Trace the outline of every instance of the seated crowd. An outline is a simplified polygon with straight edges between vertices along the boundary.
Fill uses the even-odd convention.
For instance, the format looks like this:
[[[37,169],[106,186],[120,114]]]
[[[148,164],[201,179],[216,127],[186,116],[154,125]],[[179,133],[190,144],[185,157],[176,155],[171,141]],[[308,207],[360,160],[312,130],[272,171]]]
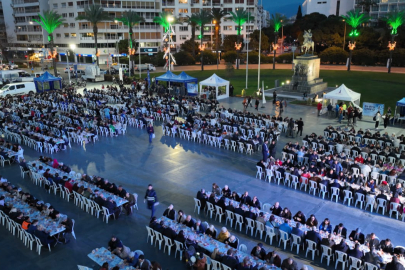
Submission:
[[[42,245],[46,246],[55,244],[58,242],[68,243],[70,241],[66,236],[67,233],[72,233],[73,227],[73,221],[65,215],[63,215],[48,203],[39,200],[31,194],[27,192],[24,192],[19,188],[6,181],[0,181],[0,187],[2,191],[0,194],[0,210],[12,220],[21,226],[26,231],[39,239]],[[63,226],[64,228],[63,232],[55,235],[51,236],[48,228],[44,226],[42,220],[48,220],[48,219],[60,224],[57,226]],[[19,208],[14,206],[14,203],[18,205],[25,204],[28,206],[29,211],[20,211]],[[31,219],[30,215],[36,212],[41,212],[36,219]]]
[[[212,191],[209,196],[204,189],[197,192],[196,198],[200,201],[203,210],[208,202],[209,202],[222,208],[222,212],[229,211],[242,216],[244,220],[244,224],[247,225],[247,218],[252,219],[257,222],[261,223],[266,227],[273,228],[277,236],[281,237],[279,232],[280,230],[286,233],[289,239],[292,234],[301,237],[300,243],[305,243],[306,238],[317,243],[317,247],[321,252],[321,245],[325,245],[331,248],[333,253],[336,251],[341,251],[351,256],[376,265],[380,264],[384,264],[383,257],[383,253],[388,253],[392,255],[398,255],[402,261],[405,254],[405,249],[398,247],[394,248],[390,239],[379,241],[374,233],[369,234],[366,238],[359,228],[348,233],[342,222],[333,227],[328,217],[319,223],[317,219],[313,214],[308,217],[301,211],[297,211],[293,216],[288,206],[283,208],[277,201],[273,206],[268,205],[265,212],[261,203],[256,204],[252,204],[253,201],[258,201],[256,197],[251,198],[247,191],[241,195],[235,191],[231,191],[227,184],[222,190],[215,182],[212,187]],[[369,252],[359,252],[360,245],[365,245],[369,250]],[[354,249],[350,249],[348,245],[345,241],[346,239],[354,242]],[[343,240],[337,244],[332,240],[336,237]],[[260,255],[264,257],[265,253]],[[256,230],[258,228],[256,223]]]
[[[68,189],[71,193],[74,191],[88,199],[95,201],[100,207],[104,206],[108,209],[110,213],[114,213],[115,219],[118,219],[121,212],[121,208],[117,207],[116,203],[111,197],[115,195],[128,201],[123,206],[129,216],[132,214],[132,208],[136,203],[137,198],[132,194],[126,191],[121,185],[117,185],[100,176],[90,176],[86,174],[82,174],[80,179],[77,179],[75,175],[68,175],[60,176],[63,174],[70,173],[71,171],[70,167],[62,163],[58,163],[58,161],[49,157],[40,156],[38,164],[34,163],[29,167],[26,163],[24,168],[28,168],[33,172],[40,174],[51,183],[54,183]],[[55,169],[60,170],[60,173],[51,174],[49,168],[43,169],[45,168],[40,164],[42,163]],[[98,191],[102,189],[112,194],[108,198]],[[92,187],[85,188],[82,181],[95,186],[95,188],[90,188]]]

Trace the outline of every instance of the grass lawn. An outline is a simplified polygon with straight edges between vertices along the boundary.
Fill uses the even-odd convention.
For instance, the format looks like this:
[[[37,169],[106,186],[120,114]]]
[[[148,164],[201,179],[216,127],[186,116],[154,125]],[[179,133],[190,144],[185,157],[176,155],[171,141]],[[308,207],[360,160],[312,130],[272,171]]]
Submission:
[[[332,86],[344,84],[355,92],[361,93],[361,102],[369,102],[385,104],[385,109],[389,106],[394,109],[397,101],[405,97],[405,76],[402,74],[394,74],[370,72],[346,71],[337,71],[321,70],[320,76],[324,81],[328,82],[328,86]],[[226,70],[188,71],[187,74],[197,78],[200,82],[215,73],[219,76],[230,81],[235,88],[234,95],[240,95],[242,90],[245,89],[246,75],[246,70],[234,70],[233,76],[229,77]],[[277,78],[281,83],[291,79],[292,71],[286,70],[281,70],[261,69],[261,81],[264,81],[265,89],[273,88],[275,84]],[[249,70],[247,95],[253,95],[257,88],[257,70]],[[179,65],[173,73],[177,74],[181,73],[181,68]],[[154,73],[153,76],[157,76],[162,75],[159,73]]]

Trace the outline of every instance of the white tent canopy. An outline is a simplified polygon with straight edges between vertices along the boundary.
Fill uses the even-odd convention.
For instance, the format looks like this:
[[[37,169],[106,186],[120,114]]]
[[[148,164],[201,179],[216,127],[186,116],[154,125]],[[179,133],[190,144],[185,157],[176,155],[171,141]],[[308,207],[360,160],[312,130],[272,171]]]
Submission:
[[[218,76],[214,73],[213,75],[205,80],[200,82],[200,95],[204,93],[203,90],[203,86],[211,86],[216,88],[216,94],[217,100],[218,100],[230,97],[229,96],[229,81],[223,79]],[[226,90],[225,94],[218,95],[218,87],[222,87],[220,86],[225,86],[226,88]]]
[[[358,105],[360,104],[361,93],[354,92],[354,91],[348,88],[343,84],[340,87],[324,95],[324,99],[330,99],[335,101],[332,103],[336,103],[337,100],[349,101]]]

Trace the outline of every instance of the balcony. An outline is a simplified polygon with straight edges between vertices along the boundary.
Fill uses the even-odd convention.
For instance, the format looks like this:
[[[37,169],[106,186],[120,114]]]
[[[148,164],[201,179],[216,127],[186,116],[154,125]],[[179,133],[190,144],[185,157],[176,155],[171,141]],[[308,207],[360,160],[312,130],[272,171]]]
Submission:
[[[12,6],[10,7],[23,7],[28,6],[39,5],[39,0],[13,0],[10,5]]]
[[[115,8],[119,9],[117,8],[121,8],[123,7],[119,4],[102,4],[103,9],[104,8],[110,8],[108,9]]]
[[[162,7],[175,6],[175,2],[174,1],[162,0]]]

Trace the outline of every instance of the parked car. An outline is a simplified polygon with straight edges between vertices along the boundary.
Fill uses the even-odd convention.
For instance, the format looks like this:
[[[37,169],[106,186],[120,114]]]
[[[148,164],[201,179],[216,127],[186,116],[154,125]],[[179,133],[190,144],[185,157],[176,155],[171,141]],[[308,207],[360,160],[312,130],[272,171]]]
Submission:
[[[64,72],[64,73],[73,72],[74,71],[73,67],[65,67]]]

